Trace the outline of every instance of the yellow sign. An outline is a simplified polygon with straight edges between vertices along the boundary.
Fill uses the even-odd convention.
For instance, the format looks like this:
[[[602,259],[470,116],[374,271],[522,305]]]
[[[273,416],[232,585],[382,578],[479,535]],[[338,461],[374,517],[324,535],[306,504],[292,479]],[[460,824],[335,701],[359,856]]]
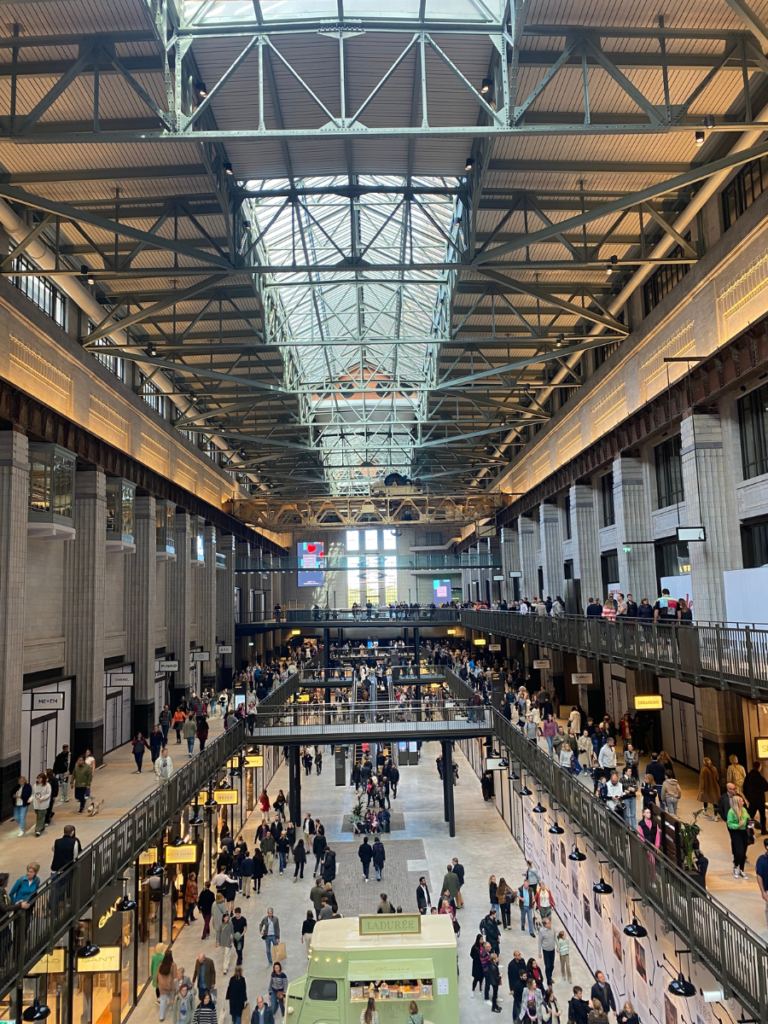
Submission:
[[[169,846],[165,848],[165,864],[193,864],[197,862],[198,858],[198,853],[196,843],[177,847]]]
[[[474,645],[486,645],[487,642],[485,638],[478,638],[473,640]]]
[[[301,634],[301,630],[297,629],[294,629],[290,631],[292,636],[297,636]]]
[[[381,915],[364,915],[359,917],[359,935],[386,935],[399,934],[406,935],[421,934],[421,914],[383,914]]]
[[[115,901],[104,914],[99,917],[98,924],[99,928],[103,929],[107,923],[118,910],[118,906],[122,899],[122,897],[118,897]]]
[[[100,947],[99,953],[94,956],[76,958],[76,970],[82,973],[91,973],[114,972],[120,971],[121,967],[120,947],[116,946]]]
[[[44,974],[54,974],[63,973],[65,969],[65,949],[62,947],[55,947],[49,955],[42,957],[27,973],[31,975]]]
[[[458,632],[457,631],[456,629],[447,629],[447,635],[454,635]]]
[[[231,789],[224,790],[215,790],[213,795],[216,803],[222,805],[233,805],[239,803],[239,794],[237,790]]]
[[[768,759],[768,738],[756,738],[756,757],[759,759]]]
[[[157,848],[153,847],[140,853],[139,858],[139,865],[151,865],[157,862]]]
[[[263,755],[245,755],[245,768],[263,768],[264,764],[264,759]]]
[[[663,707],[663,699],[661,695],[648,694],[650,695],[636,695],[634,699],[635,710],[661,710]]]
[[[297,697],[297,702],[306,703],[310,701],[310,693],[302,693]]]

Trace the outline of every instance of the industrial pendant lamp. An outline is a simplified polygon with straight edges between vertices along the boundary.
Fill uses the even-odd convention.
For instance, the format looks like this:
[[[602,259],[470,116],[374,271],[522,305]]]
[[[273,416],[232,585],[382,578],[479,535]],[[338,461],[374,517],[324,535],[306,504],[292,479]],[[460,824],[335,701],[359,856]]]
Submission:
[[[593,886],[593,892],[600,895],[609,895],[613,893],[613,888],[601,877],[600,881]]]
[[[520,796],[526,796],[533,795],[532,791],[527,787],[524,776],[522,780],[523,784],[520,790]]]
[[[668,987],[668,993],[685,998],[690,998],[696,995],[696,987],[688,980],[686,980],[682,972],[680,972],[677,979],[673,980]]]
[[[586,861],[586,855],[579,850],[575,843],[573,850],[568,856],[569,860],[573,861],[580,862]]]
[[[136,909],[138,905],[136,901],[132,899],[126,893],[118,901],[116,909],[120,912],[130,912]]]
[[[561,827],[556,818],[554,823],[548,830],[549,833],[555,835],[560,835],[564,834],[565,830]]]
[[[76,954],[78,959],[88,959],[99,955],[100,951],[100,947],[94,944],[89,940],[84,945],[79,947]]]
[[[25,1022],[35,1022],[44,1020],[50,1016],[51,1011],[49,1006],[43,1003],[36,997],[31,1005],[23,1011],[22,1018]]]
[[[637,921],[637,918],[633,917],[632,923],[624,928],[624,934],[630,937],[637,938],[642,938],[647,937],[648,933],[646,929]]]
[[[547,808],[542,804],[540,798],[539,798],[538,802],[532,809],[533,812],[541,814],[546,813]]]

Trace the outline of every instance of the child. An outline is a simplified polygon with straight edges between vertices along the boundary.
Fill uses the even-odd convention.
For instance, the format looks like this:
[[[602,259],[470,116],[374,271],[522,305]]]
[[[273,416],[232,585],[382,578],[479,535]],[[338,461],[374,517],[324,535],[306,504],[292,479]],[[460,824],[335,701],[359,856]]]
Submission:
[[[562,979],[571,982],[570,959],[570,943],[565,931],[561,930],[557,935],[557,948],[559,953]]]

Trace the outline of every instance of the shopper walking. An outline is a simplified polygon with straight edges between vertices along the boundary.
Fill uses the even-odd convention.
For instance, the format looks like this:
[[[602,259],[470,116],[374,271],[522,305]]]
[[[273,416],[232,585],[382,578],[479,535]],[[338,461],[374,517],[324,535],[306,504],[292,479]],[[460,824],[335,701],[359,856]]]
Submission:
[[[193,1019],[193,1024],[217,1024],[217,1012],[212,998],[211,991],[206,988],[200,990],[200,1002],[195,1011]]]
[[[274,945],[280,941],[280,927],[279,920],[274,914],[273,908],[269,907],[266,915],[262,920],[259,927],[260,934],[265,943],[266,952],[268,963],[272,965],[272,956],[271,952]]]
[[[59,785],[59,790],[62,795],[61,802],[68,802],[68,791],[69,777],[74,764],[74,758],[69,750],[69,746],[64,744],[61,751],[54,760],[53,767],[53,771],[57,778]]]
[[[47,825],[46,820],[46,815],[51,802],[52,792],[45,773],[41,773],[37,777],[35,785],[33,788],[33,808],[36,814],[35,835],[36,837],[41,835]]]
[[[26,873],[15,882],[9,894],[9,898],[12,903],[18,904],[25,909],[29,908],[40,884],[38,875],[40,868],[40,864],[36,862],[30,862],[27,866]]]
[[[186,924],[191,924],[196,920],[194,912],[198,899],[198,892],[197,877],[195,872],[190,872],[186,884],[184,892],[185,911],[184,918]]]
[[[380,838],[377,837],[373,845],[373,863],[377,880],[381,880],[383,873],[384,865],[386,858],[386,854],[384,846]]]
[[[557,938],[550,919],[546,918],[542,920],[542,927],[539,933],[539,942],[538,940],[539,951],[543,956],[545,968],[546,984],[550,987],[553,983],[553,977],[555,962],[555,956],[557,949]]]
[[[243,970],[241,966],[236,966],[232,977],[229,982],[225,997],[229,1005],[229,1012],[232,1020],[232,1024],[241,1024],[241,1020],[244,1009],[247,1003],[247,990],[246,981],[243,975]]]
[[[285,1016],[285,1001],[288,984],[288,980],[280,962],[273,964],[269,985],[270,1005],[273,1015],[277,1013],[278,1009],[283,1017]]]
[[[194,744],[197,733],[197,724],[193,712],[183,721],[182,734],[187,744],[188,750],[188,754],[191,758],[194,752]]]
[[[744,795],[750,817],[759,820],[762,834],[766,834],[766,813],[765,800],[768,789],[768,782],[763,775],[761,761],[755,761],[751,770],[747,774],[743,786]]]
[[[29,807],[32,801],[33,793],[32,787],[27,781],[26,777],[20,776],[17,780],[18,787],[13,794],[13,813],[14,819],[19,828],[18,837],[24,836],[26,819]]]
[[[303,839],[299,839],[294,848],[293,854],[295,866],[294,875],[294,885],[297,881],[298,876],[303,880],[304,876],[304,870],[307,858]]]
[[[142,764],[145,751],[150,749],[149,744],[140,731],[138,732],[132,742],[132,751],[137,767],[137,773],[141,773],[142,769]],[[82,760],[83,759],[78,759],[78,763]],[[76,764],[75,770],[78,768]]]
[[[571,982],[570,957],[570,943],[566,931],[562,930],[557,934],[557,950],[559,955],[562,979]]]
[[[497,1013],[502,1013],[501,1008],[497,1001],[498,991],[501,979],[498,963],[498,955],[495,951],[491,956],[487,972],[488,988],[491,995],[492,1012]]]
[[[201,938],[203,940],[207,939],[210,934],[211,918],[216,898],[211,888],[211,884],[208,880],[198,898],[198,907],[203,918],[204,922],[203,932]]]
[[[749,816],[741,796],[735,795],[732,801],[732,806],[727,815],[727,825],[733,857],[733,870],[734,878],[746,879],[748,877],[744,870],[745,866],[748,841],[748,830]]]
[[[164,1021],[169,1003],[174,1000],[174,984],[176,971],[171,950],[167,949],[157,969],[156,982],[156,987],[159,992],[159,1020]]]
[[[484,947],[484,940],[482,934],[478,933],[475,941],[470,950],[470,956],[472,964],[471,971],[472,983],[471,998],[474,998],[476,988],[478,988],[482,994],[483,985],[485,977],[485,973],[481,958],[481,954]]]

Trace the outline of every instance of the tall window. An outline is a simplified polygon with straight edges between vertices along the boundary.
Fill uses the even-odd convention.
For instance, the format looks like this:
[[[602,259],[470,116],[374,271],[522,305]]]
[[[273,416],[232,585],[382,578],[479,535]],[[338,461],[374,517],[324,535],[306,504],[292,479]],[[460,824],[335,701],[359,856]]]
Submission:
[[[383,541],[383,546],[384,550],[389,550],[393,551],[396,550],[397,542],[396,531],[393,529],[385,529],[382,531]]]
[[[691,570],[690,563],[689,548],[687,543],[674,540],[655,544],[656,569],[658,578],[688,574]]]
[[[346,531],[346,547],[347,551],[358,551],[360,546],[360,540],[359,531]]]
[[[572,539],[572,531],[570,510],[571,511],[570,493],[569,492],[565,494],[564,503],[565,525],[565,536],[568,540]]]
[[[36,268],[27,260],[22,255],[13,260],[12,270],[19,272],[19,276],[10,277],[11,283],[60,326],[64,329],[66,322],[66,300],[64,294],[48,279],[32,273]]]
[[[744,165],[732,180],[723,190],[722,195],[723,218],[725,230],[734,224],[753,203],[768,185],[768,160],[764,157],[759,160]]]
[[[125,361],[121,357],[100,352],[92,351],[93,356],[111,372],[117,376],[121,381],[125,382]],[[114,347],[114,343],[110,337],[101,338],[94,342],[95,347],[107,349]],[[89,321],[89,333],[95,330],[95,324]]]
[[[679,434],[664,441],[661,445],[656,446],[654,450],[655,460],[657,492],[657,505],[659,509],[680,503],[684,500],[681,458],[681,439]]]
[[[643,286],[645,314],[649,314],[689,271],[689,264],[673,264],[660,266]],[[685,255],[679,244],[669,252],[669,259],[680,259]],[[686,241],[690,241],[690,232],[685,236]]]
[[[744,568],[755,568],[768,564],[768,519],[764,518],[741,526],[741,532]]]
[[[748,479],[768,472],[768,385],[764,385],[738,401],[742,462],[744,479]]]
[[[387,556],[385,560],[385,601],[387,605],[397,602],[397,581],[396,560],[396,556]]]
[[[347,602],[349,607],[356,603],[360,604],[360,573],[358,569],[348,569],[347,574]]]
[[[366,558],[365,582],[366,586],[366,601],[375,606],[379,606],[379,594],[380,572],[378,565],[378,555],[368,555]],[[366,542],[367,540],[367,534],[371,531],[366,531]]]
[[[378,550],[378,530],[364,530],[365,542],[365,551],[374,551]]]
[[[603,597],[607,596],[609,586],[619,583],[619,577],[618,554],[616,549],[605,552],[601,555],[601,573],[604,592]]]
[[[140,384],[141,390],[140,397],[157,412],[160,416],[165,417],[166,413],[166,399],[161,393],[159,388],[142,373],[140,373]]]
[[[602,526],[609,526],[615,524],[615,515],[613,485],[613,473],[611,472],[601,478],[602,510]]]

